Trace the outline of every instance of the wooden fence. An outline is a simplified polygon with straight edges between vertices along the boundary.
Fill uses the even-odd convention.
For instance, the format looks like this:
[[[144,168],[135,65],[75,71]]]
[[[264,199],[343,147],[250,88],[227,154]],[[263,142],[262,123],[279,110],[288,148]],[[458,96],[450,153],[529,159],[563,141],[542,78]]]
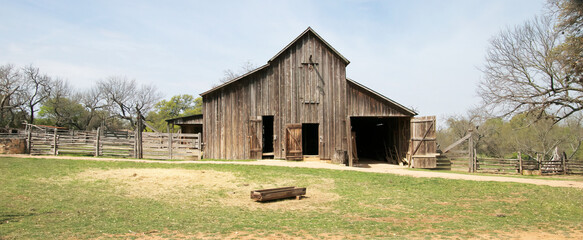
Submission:
[[[202,156],[200,134],[155,133],[141,133],[141,137],[142,141],[136,141],[136,132],[124,131],[100,131],[99,129],[95,131],[80,131],[56,129],[48,129],[31,125],[27,131],[26,137],[29,153],[35,155],[52,155],[67,154],[91,156],[124,157],[141,158],[136,154],[138,147],[142,152],[142,158],[157,159],[200,159]]]
[[[478,157],[477,153],[473,147],[472,138],[472,131],[468,131],[467,135],[444,149],[442,153],[438,158],[443,162],[450,161],[449,169],[476,172],[507,174],[532,174],[532,173],[545,175],[564,174],[583,174],[583,160],[566,159],[566,156],[562,158],[556,158],[562,160],[545,159],[541,154],[535,159],[522,159],[520,152],[515,159],[503,158]],[[468,147],[464,148],[466,142]]]
[[[200,159],[201,151],[201,138],[200,134],[194,134],[160,133],[144,132],[142,136],[143,152],[144,158],[161,159]]]
[[[526,160],[518,158],[514,159],[494,158],[476,158],[476,171],[480,172],[508,174],[516,174],[533,173],[545,175],[566,174],[583,174],[583,160],[569,160],[559,161],[545,160],[541,158],[539,160],[535,159],[530,159]]]

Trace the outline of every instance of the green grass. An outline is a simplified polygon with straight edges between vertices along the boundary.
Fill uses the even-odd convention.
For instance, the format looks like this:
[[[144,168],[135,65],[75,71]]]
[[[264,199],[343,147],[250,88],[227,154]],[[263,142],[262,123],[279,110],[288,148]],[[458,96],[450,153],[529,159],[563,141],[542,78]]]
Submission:
[[[86,161],[51,159],[0,158],[0,239],[136,238],[141,234],[172,238],[190,236],[221,238],[239,232],[256,236],[286,236],[303,237],[310,235],[315,237],[338,236],[369,238],[472,238],[485,236],[498,237],[509,236],[517,232],[535,231],[559,234],[575,230],[583,231],[583,190],[571,188],[558,188],[512,183],[480,182],[427,178],[415,178],[394,175],[333,170],[220,164],[179,164]],[[155,170],[162,172],[190,170],[209,173],[219,172],[235,177],[228,183],[241,188],[214,188],[207,184],[167,187],[181,190],[158,193],[140,191],[132,193],[126,182],[113,179],[82,179],[79,174],[89,171],[113,171],[125,169]],[[287,200],[256,204],[250,200],[244,186],[255,187],[286,186],[290,184],[307,187],[311,197],[303,200]],[[149,187],[151,191],[163,190],[163,187]],[[321,196],[332,196],[329,200]],[[177,177],[176,182],[184,181]]]

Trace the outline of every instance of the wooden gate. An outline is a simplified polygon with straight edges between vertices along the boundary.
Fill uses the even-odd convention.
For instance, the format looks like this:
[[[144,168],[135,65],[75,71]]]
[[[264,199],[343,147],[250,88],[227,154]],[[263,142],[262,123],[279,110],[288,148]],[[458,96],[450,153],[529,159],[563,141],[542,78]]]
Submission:
[[[411,140],[408,153],[410,166],[414,168],[437,168],[436,153],[436,120],[435,116],[426,116],[424,117],[416,117],[411,119]]]
[[[250,120],[249,123],[249,133],[250,145],[249,143],[250,151],[250,159],[261,159],[262,157],[262,138],[258,137],[262,135],[260,133],[261,127],[261,120]]]
[[[285,139],[286,147],[286,160],[302,160],[302,124],[288,124],[286,128],[286,141]]]

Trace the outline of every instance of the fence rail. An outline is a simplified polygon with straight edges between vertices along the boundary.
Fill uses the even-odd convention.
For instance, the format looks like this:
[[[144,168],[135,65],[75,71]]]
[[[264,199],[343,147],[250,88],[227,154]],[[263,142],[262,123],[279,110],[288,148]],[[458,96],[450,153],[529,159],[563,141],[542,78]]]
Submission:
[[[28,153],[35,155],[49,155],[70,154],[92,156],[133,157],[137,157],[136,151],[139,147],[141,149],[143,158],[158,159],[200,159],[202,155],[201,146],[201,134],[153,133],[142,133],[141,141],[137,141],[136,132],[122,131],[79,131],[41,128],[34,125],[27,126],[27,133],[18,136],[27,139]]]

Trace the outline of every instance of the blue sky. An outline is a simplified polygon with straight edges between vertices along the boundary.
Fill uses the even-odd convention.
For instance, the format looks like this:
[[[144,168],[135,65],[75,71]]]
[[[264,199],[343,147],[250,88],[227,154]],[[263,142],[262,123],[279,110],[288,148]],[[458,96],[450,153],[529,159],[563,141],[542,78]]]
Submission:
[[[489,40],[504,28],[520,24],[543,11],[545,0],[528,0],[392,1],[143,1],[54,1],[0,0],[0,64],[12,63],[17,66],[33,64],[49,75],[67,80],[78,89],[89,88],[95,81],[114,75],[123,75],[142,83],[156,85],[166,98],[179,94],[192,94],[197,96],[217,83],[226,69],[238,70],[244,62],[249,61],[257,66],[262,65],[302,32],[310,26],[351,62],[347,68],[347,76],[404,105],[416,109],[420,115],[437,115],[439,119],[454,114],[461,114],[480,102],[475,90],[482,74],[479,69],[483,64]]]

